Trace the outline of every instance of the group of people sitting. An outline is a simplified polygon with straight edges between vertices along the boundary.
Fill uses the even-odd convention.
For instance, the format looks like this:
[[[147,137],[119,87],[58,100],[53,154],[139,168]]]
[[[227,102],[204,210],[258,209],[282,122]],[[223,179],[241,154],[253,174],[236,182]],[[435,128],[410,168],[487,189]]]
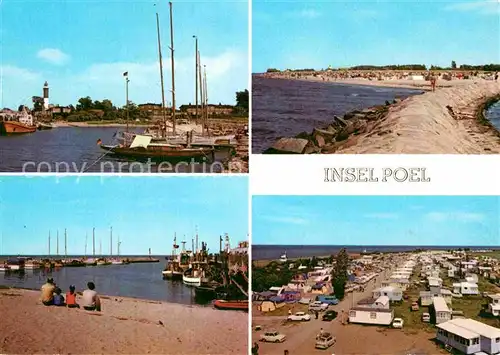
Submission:
[[[46,306],[65,306],[69,308],[80,308],[80,304],[76,303],[76,296],[77,296],[74,285],[69,285],[69,290],[66,294],[66,297],[63,296],[61,289],[57,286],[52,278],[49,278],[45,284],[41,288],[41,301]],[[87,285],[88,289],[84,290],[82,294],[81,303],[82,308],[89,311],[101,311],[101,304],[100,299],[95,289],[95,284],[92,282],[88,282]]]

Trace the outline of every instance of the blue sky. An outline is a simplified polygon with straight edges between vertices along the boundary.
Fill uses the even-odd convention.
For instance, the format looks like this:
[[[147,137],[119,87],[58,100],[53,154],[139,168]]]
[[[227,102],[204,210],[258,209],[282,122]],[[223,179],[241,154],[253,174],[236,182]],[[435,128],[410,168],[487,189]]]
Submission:
[[[493,196],[489,197],[447,196],[326,196],[255,196],[252,201],[252,244],[299,245],[481,245],[500,246],[500,198]]]
[[[252,72],[262,72],[269,68],[287,69],[310,68],[343,67],[366,64],[378,65],[391,64],[417,64],[449,66],[454,59],[458,64],[500,63],[500,23],[498,19],[500,8],[498,0],[426,1],[405,0],[395,1],[272,1],[254,0],[252,16]]]
[[[114,253],[118,236],[122,242],[121,254],[146,255],[151,246],[153,254],[167,255],[171,253],[174,233],[177,233],[179,244],[185,234],[186,247],[191,248],[191,239],[198,225],[199,240],[207,242],[210,250],[215,252],[219,250],[219,236],[228,233],[234,247],[240,241],[247,240],[248,228],[248,194],[246,177],[61,177],[11,177],[1,176],[0,181],[0,234],[2,238],[0,254],[46,254],[48,250],[48,234],[51,229],[52,241],[52,254],[56,252],[56,233],[59,229],[59,253],[64,254],[64,227],[68,232],[68,254],[83,254],[85,250],[85,233],[89,235],[87,247],[88,254],[92,252],[92,228],[96,227],[96,254],[99,250],[99,242],[101,238],[103,253],[109,254],[110,227],[113,227]]]
[[[50,87],[51,103],[64,105],[73,104],[81,97],[88,96],[100,100],[107,98],[117,105],[125,104],[125,88],[123,72],[128,71],[130,80],[130,100],[136,103],[154,102],[161,103],[161,97],[155,12],[159,11],[161,33],[166,99],[167,103],[171,102],[170,38],[168,2],[150,0],[54,1],[5,0],[0,3],[3,83],[0,107],[16,108],[21,104],[31,104],[31,96],[41,96],[43,84],[47,79]],[[236,91],[248,88],[248,2],[244,0],[207,0],[203,1],[173,1],[176,93],[177,105],[194,102],[195,41],[191,36],[198,35],[202,66],[207,65],[208,96],[210,103],[234,104]]]

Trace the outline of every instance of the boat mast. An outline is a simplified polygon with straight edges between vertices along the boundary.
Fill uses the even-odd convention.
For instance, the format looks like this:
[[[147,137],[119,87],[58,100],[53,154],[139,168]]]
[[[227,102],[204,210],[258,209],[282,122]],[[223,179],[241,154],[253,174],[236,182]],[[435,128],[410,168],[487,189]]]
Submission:
[[[112,227],[110,227],[110,255],[112,258],[113,252],[113,243],[112,239],[113,241]]]
[[[204,114],[203,115],[204,110],[203,87],[202,83],[201,64],[201,60],[200,53],[198,50],[197,54],[198,60],[198,71],[197,69],[198,80],[200,84],[199,86],[200,94],[201,117],[202,121],[202,135],[206,134],[205,133],[205,129]]]
[[[121,243],[119,237],[118,238],[118,246],[117,244],[118,249],[117,252],[119,257],[120,253],[120,247]]]
[[[163,70],[162,58],[161,45],[160,31],[159,16],[157,12],[156,14],[157,29],[158,49],[159,60],[160,74],[161,85],[162,99],[162,111],[163,121],[165,125],[165,132],[163,132],[166,137],[167,133],[167,127],[166,123],[167,123],[166,117],[165,106],[164,83]]]
[[[67,232],[65,228],[65,236],[64,234],[65,240],[65,258],[67,258]]]
[[[193,38],[195,38],[195,118],[197,123],[198,117],[198,68],[199,64],[198,59],[198,37],[195,35],[193,35]]]
[[[205,122],[204,126],[207,131],[208,134],[208,97],[207,84],[206,69],[206,65],[204,65],[204,90],[205,108]]]
[[[173,2],[169,2],[170,12],[170,26],[171,44],[170,48],[171,52],[171,60],[172,82],[172,131],[173,135],[175,135],[176,129],[176,122],[175,113],[176,109],[175,96],[175,72],[174,55],[173,26],[172,3]]]

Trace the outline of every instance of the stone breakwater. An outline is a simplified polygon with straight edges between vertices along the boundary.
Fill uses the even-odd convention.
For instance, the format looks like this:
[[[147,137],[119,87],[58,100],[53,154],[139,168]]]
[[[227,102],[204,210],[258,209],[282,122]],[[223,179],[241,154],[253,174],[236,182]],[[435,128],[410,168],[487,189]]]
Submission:
[[[331,124],[315,129],[311,133],[303,132],[293,138],[281,138],[270,148],[263,153],[267,154],[325,154],[336,153],[359,154],[425,154],[429,153],[440,154],[477,154],[500,153],[500,134],[484,117],[483,112],[489,103],[500,95],[500,83],[492,81],[482,81],[475,83],[440,89],[412,97],[359,111],[353,111],[341,117],[333,117]]]

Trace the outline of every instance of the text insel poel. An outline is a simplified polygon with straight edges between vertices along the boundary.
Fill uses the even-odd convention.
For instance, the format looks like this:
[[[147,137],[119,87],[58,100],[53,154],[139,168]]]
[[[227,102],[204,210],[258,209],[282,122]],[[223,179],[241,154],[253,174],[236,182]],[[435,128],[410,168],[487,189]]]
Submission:
[[[426,168],[419,168],[415,167],[407,168],[402,167],[392,168],[381,168],[380,170],[372,168],[360,167],[350,167],[348,168],[324,168],[324,182],[386,182],[390,181],[401,182],[431,182],[430,178],[426,174]]]

